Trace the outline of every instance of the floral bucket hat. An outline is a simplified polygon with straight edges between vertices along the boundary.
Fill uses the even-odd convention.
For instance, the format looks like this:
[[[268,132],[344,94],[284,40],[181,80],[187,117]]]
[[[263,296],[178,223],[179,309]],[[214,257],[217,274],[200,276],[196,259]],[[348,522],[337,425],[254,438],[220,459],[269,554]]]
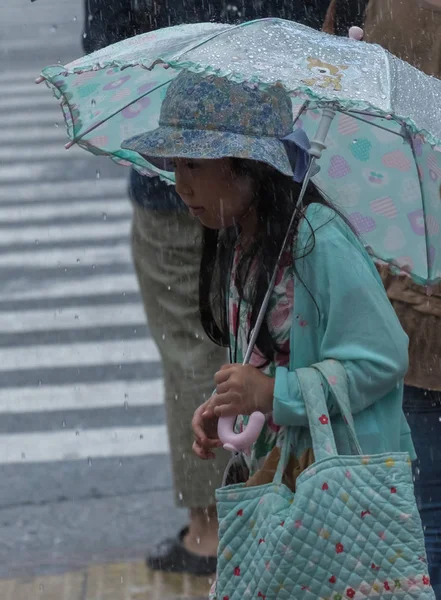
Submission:
[[[152,164],[165,171],[173,171],[172,158],[205,159],[216,159],[228,157],[248,159],[265,163],[299,182],[303,180],[310,164],[309,141],[305,132],[300,129],[293,130],[293,115],[291,98],[280,85],[276,85],[262,89],[252,83],[236,83],[222,77],[206,76],[183,70],[170,85],[162,105],[158,128],[123,141],[122,148],[138,152]]]

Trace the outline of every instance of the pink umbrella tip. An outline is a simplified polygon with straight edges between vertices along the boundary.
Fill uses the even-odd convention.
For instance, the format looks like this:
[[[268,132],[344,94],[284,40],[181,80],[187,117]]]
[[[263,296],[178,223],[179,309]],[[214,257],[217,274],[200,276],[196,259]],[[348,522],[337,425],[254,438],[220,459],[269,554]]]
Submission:
[[[35,84],[39,84],[43,82],[45,79],[44,77],[40,76],[39,77],[35,79]]]
[[[352,26],[349,30],[349,38],[352,39],[360,41],[364,38],[364,33],[363,29],[357,26]]]

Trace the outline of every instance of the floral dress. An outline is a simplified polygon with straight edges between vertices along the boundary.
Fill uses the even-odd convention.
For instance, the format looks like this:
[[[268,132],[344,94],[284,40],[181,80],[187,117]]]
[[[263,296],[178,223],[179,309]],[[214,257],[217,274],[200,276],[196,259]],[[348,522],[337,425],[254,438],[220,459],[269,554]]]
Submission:
[[[271,377],[275,377],[276,367],[281,366],[287,367],[289,363],[290,335],[293,316],[294,296],[294,284],[292,264],[292,253],[288,249],[282,258],[276,280],[274,290],[268,308],[268,323],[271,334],[281,351],[276,353],[275,360],[269,364],[255,348],[251,357],[250,364],[258,368],[265,374]],[[244,300],[240,299],[235,280],[236,271],[242,254],[242,249],[238,241],[235,250],[231,275],[229,297],[229,318],[230,346],[234,362],[242,363],[245,355],[250,328],[251,310]],[[258,439],[251,448],[244,452],[244,459],[250,471],[250,476],[260,469],[266,457],[278,443],[279,435],[281,428],[274,424],[271,412],[266,417],[266,422]],[[236,421],[235,430],[238,434],[248,423],[249,416],[239,416]],[[251,268],[249,280],[251,286],[255,280],[253,276],[257,266],[255,262]]]

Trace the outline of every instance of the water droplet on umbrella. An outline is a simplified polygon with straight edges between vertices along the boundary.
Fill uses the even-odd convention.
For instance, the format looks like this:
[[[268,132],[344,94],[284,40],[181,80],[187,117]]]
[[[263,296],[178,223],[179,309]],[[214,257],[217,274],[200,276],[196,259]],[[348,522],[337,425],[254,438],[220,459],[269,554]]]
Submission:
[[[57,31],[57,25],[53,24],[54,25],[51,25],[50,29],[51,33],[53,33]]]

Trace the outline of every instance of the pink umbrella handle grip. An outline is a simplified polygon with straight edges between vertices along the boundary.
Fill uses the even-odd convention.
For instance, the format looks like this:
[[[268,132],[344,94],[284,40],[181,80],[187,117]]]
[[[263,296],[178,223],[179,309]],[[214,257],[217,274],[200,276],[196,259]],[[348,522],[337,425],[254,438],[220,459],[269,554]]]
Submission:
[[[234,431],[234,426],[236,417],[224,417],[219,419],[218,426],[218,432],[219,438],[223,444],[224,449],[231,451],[240,451],[250,447],[258,438],[265,422],[265,417],[263,413],[256,411],[250,415],[248,424],[242,433],[236,434]]]

